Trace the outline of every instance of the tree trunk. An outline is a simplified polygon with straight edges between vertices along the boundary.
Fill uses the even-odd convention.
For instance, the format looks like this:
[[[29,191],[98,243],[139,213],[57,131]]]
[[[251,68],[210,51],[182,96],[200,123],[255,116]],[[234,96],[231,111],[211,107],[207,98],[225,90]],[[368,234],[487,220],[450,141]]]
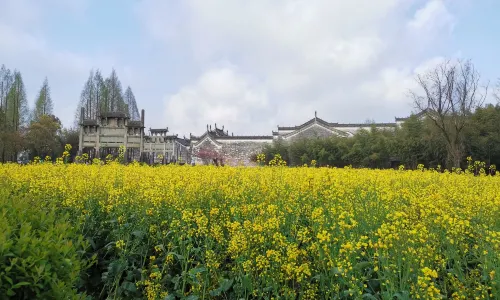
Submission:
[[[450,144],[452,145],[448,145],[448,160],[450,164],[451,162],[451,167],[457,168],[461,168],[462,156],[461,145],[459,144]]]

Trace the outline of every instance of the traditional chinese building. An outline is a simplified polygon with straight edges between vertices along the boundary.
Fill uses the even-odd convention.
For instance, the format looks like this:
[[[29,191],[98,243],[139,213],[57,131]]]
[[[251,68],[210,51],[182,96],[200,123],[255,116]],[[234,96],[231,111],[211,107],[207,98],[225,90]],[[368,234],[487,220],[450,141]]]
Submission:
[[[117,155],[120,146],[124,146],[126,150],[125,154],[127,161],[141,161],[149,163],[167,163],[174,162],[185,163],[190,161],[189,141],[176,135],[168,135],[168,128],[162,129],[149,129],[149,136],[144,133],[145,111],[141,110],[141,120],[131,120],[125,113],[117,112],[101,113],[97,120],[92,120],[84,119],[84,109],[82,107],[80,121],[79,153],[88,153],[91,158],[97,157],[103,159],[109,154]]]
[[[81,113],[79,153],[88,153],[92,157],[104,158],[109,154],[117,154],[120,146],[127,148],[126,157],[128,161],[136,160],[151,163],[167,163],[174,162],[196,164],[253,165],[252,157],[261,152],[264,146],[278,140],[289,142],[304,138],[324,138],[332,136],[350,137],[360,130],[374,127],[382,129],[392,129],[404,122],[407,118],[395,118],[395,123],[369,123],[349,124],[328,122],[318,117],[316,113],[313,118],[300,125],[294,126],[278,126],[276,131],[272,131],[271,135],[258,136],[250,135],[234,135],[223,127],[207,125],[205,132],[199,136],[191,135],[187,138],[181,138],[176,134],[169,134],[168,128],[160,129],[149,129],[149,134],[145,135],[144,110],[141,111],[141,120],[130,120],[124,113],[114,112],[101,114],[97,120],[85,120],[83,107]]]
[[[328,122],[318,117],[315,112],[315,117],[300,125],[294,126],[278,126],[276,131],[272,131],[272,135],[266,136],[234,135],[224,130],[224,126],[219,129],[215,123],[214,129],[208,125],[206,131],[200,136],[190,136],[192,158],[192,162],[197,164],[202,163],[208,163],[215,160],[231,165],[254,165],[251,158],[262,151],[263,146],[277,140],[288,142],[304,138],[324,138],[332,136],[350,137],[363,128],[368,130],[372,127],[383,129],[393,129],[404,121],[407,118],[396,118],[396,122],[392,123],[362,123],[356,124],[334,123]]]

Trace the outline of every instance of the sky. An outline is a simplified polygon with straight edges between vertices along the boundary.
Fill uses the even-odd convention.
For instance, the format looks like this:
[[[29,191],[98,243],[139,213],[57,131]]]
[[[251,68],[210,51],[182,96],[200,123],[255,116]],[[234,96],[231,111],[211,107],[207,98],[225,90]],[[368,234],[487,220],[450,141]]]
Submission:
[[[408,90],[419,90],[414,78],[444,59],[471,59],[485,84],[489,82],[491,88],[500,76],[500,17],[500,1],[488,0],[206,0],[0,0],[0,63],[11,69],[21,70],[31,107],[45,77],[49,80],[55,113],[66,126],[72,126],[81,91],[91,69],[99,69],[106,76],[115,68],[124,88],[131,86],[139,108],[146,111],[146,128],[169,128],[170,133],[188,136],[203,134],[207,124],[221,126],[237,135],[268,135],[279,126],[300,125],[316,115],[329,122],[362,123],[368,120],[379,122],[394,122],[394,117],[407,117],[414,109],[408,94]]]

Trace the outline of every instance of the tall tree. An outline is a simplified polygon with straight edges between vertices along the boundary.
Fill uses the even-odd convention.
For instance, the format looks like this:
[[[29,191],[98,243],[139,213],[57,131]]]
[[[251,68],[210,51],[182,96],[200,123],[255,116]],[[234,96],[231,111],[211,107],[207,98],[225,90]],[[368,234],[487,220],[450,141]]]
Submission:
[[[26,125],[29,118],[29,111],[26,97],[26,93],[24,84],[21,73],[15,69],[14,74],[14,81],[11,87],[7,96],[7,107],[6,111],[7,125],[10,129],[14,131],[19,131],[20,127]]]
[[[46,77],[35,101],[35,105],[32,116],[33,121],[39,121],[40,117],[44,115],[49,115],[53,114],[53,103],[51,98],[50,91],[49,83]]]
[[[0,66],[0,114],[2,114],[2,116],[0,116],[0,128],[5,125],[6,119],[5,121],[5,116],[7,108],[7,97],[10,90],[12,86],[14,80],[13,75],[10,70],[5,67],[5,65]]]
[[[1,162],[5,162],[5,157],[9,147],[10,135],[7,129],[7,96],[12,86],[13,78],[11,71],[4,66],[3,64],[0,68],[0,158]]]
[[[127,86],[127,90],[123,94],[122,86],[115,69],[112,69],[109,77],[104,79],[99,70],[95,71],[91,70],[90,74],[81,92],[79,104],[75,113],[75,126],[78,126],[80,111],[82,107],[85,109],[85,119],[98,119],[99,116],[108,112],[122,112],[127,114],[132,119],[138,120],[140,118],[135,98],[131,88]]]
[[[126,112],[126,108],[123,99],[123,95],[122,86],[120,81],[116,73],[115,69],[112,69],[110,76],[105,80],[108,93],[108,107],[108,111],[113,112]]]
[[[79,104],[75,113],[75,127],[79,127],[78,126],[80,115],[80,111],[83,106],[85,113],[84,118],[96,120],[100,115],[102,113],[109,111],[108,91],[106,86],[105,81],[102,76],[100,70],[95,71],[91,70],[88,78],[84,85],[84,86],[80,95],[80,99]]]
[[[12,72],[3,66],[0,69],[0,117],[0,159],[3,163],[7,160],[15,160],[17,152],[21,150],[23,145],[22,135],[23,127],[27,122],[29,118],[29,112],[26,97],[25,89],[22,77],[20,72],[16,70]]]
[[[82,107],[85,109],[85,113],[84,118],[87,119],[96,119],[97,112],[96,87],[94,73],[92,69],[88,78],[81,92],[80,96],[80,100],[75,113],[75,125],[77,125],[79,121],[80,115],[80,111]]]
[[[484,107],[478,108],[472,118],[472,123],[467,133],[467,142],[469,150],[469,154],[476,160],[484,161],[488,164],[493,164],[500,165],[500,105],[495,105],[489,104]]]
[[[141,118],[140,117],[135,97],[130,86],[128,86],[124,94],[124,100],[125,104],[128,109],[127,110],[128,116],[133,120],[138,120]]]
[[[94,81],[96,89],[95,91],[96,95],[96,103],[98,112],[97,115],[99,116],[103,113],[107,112],[109,104],[108,99],[108,90],[103,77],[100,71],[98,70],[97,70],[94,76]]]
[[[440,131],[446,142],[449,162],[454,167],[459,167],[464,154],[464,138],[463,131],[469,124],[470,116],[476,108],[482,105],[486,96],[487,86],[481,94],[480,79],[479,74],[470,60],[453,62],[448,60],[440,64],[433,69],[424,74],[418,74],[416,80],[422,92],[411,91],[410,95],[416,108],[424,114]]]

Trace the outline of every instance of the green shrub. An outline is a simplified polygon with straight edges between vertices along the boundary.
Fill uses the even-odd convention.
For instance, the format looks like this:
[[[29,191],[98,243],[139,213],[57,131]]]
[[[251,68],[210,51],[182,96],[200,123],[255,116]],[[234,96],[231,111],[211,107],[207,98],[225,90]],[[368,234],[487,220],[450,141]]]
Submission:
[[[87,267],[87,263],[82,258],[86,245],[84,239],[68,221],[68,217],[58,215],[54,206],[33,202],[0,192],[0,299],[78,299],[84,296],[78,294],[77,289],[81,272]]]

